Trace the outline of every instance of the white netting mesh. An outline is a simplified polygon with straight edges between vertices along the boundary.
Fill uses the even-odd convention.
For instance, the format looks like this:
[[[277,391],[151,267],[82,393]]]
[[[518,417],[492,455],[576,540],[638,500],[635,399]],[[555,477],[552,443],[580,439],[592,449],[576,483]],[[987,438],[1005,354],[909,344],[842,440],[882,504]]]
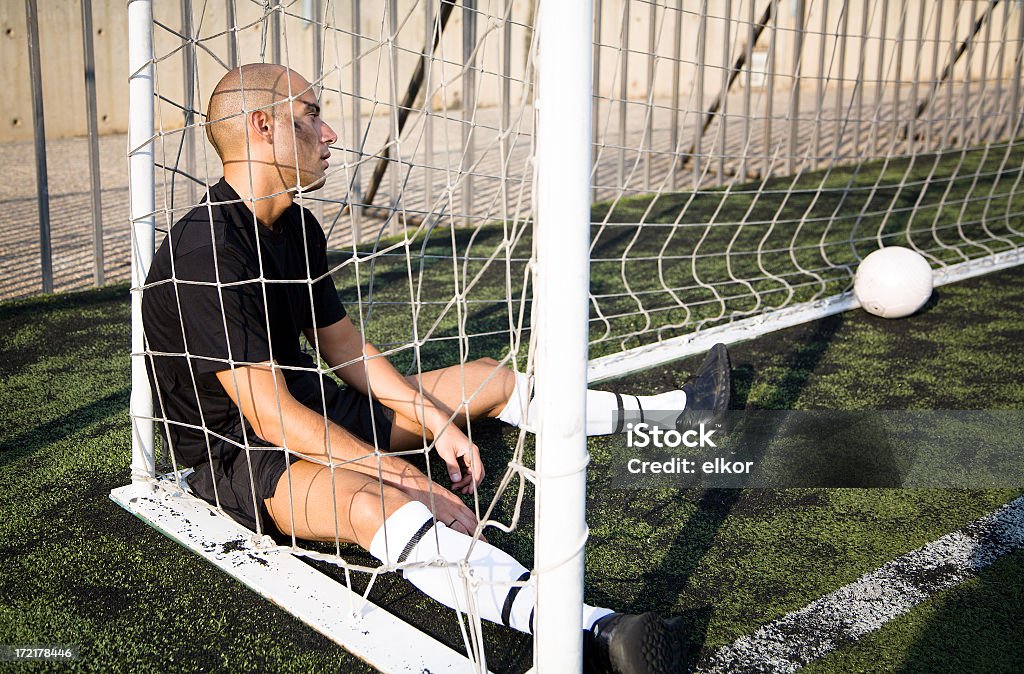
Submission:
[[[936,268],[1020,250],[1022,243],[1021,75],[1024,15],[1020,2],[761,0],[597,1],[595,5],[593,219],[591,257],[591,356],[602,356],[848,292],[858,260],[882,245],[903,245],[922,252]],[[408,375],[488,356],[520,371],[529,371],[532,234],[534,3],[389,1],[229,3],[224,7],[184,2],[185,14],[161,5],[154,22],[158,130],[155,139],[159,238],[199,201],[220,174],[219,161],[202,136],[203,110],[213,84],[237,62],[284,62],[310,79],[338,136],[326,188],[298,199],[318,218],[328,238],[328,269],[359,329]],[[518,527],[531,443],[519,433],[504,474],[487,478],[498,486],[472,504],[481,521],[503,530]],[[377,574],[390,568],[352,561],[338,542],[331,549],[306,549],[303,554],[355,571]],[[466,651],[480,656],[479,623],[470,620],[462,628]],[[166,424],[158,399],[156,421]]]
[[[935,268],[1020,247],[1021,7],[1012,3],[876,1],[862,2],[736,2],[651,3],[604,3],[595,77],[595,207],[592,267],[595,316],[591,355],[612,354],[629,347],[848,291],[857,262],[880,245],[904,245],[922,252]]]
[[[369,371],[375,358],[386,357],[408,376],[443,367],[469,363],[475,374],[446,385],[455,397],[447,402],[452,416],[480,406],[475,399],[508,368],[529,372],[530,213],[532,118],[529,73],[533,31],[510,3],[329,3],[279,5],[229,4],[227,10],[183,3],[181,15],[154,15],[158,232],[158,246],[175,223],[202,201],[221,175],[220,160],[204,135],[206,105],[214,84],[235,63],[274,62],[285,64],[310,79],[326,119],[338,133],[325,189],[300,195],[297,202],[320,220],[328,245],[327,277],[334,279],[352,322],[382,351],[331,364],[319,359],[315,373],[328,376],[355,365]],[[209,422],[200,404],[195,419],[174,414],[157,386],[154,419],[166,434],[192,430],[205,438],[207,459],[214,461],[221,445],[241,449],[258,465],[257,454],[286,451],[327,467],[332,486],[354,462],[377,462],[390,448],[378,441],[379,408],[370,408],[372,440],[365,455],[336,454],[325,426],[326,454],[311,457],[290,443],[286,404],[279,395],[277,415],[285,429],[283,447],[265,447],[237,412],[241,438]],[[148,282],[142,292],[157,293],[160,286],[173,285],[175,307],[183,316],[198,309],[187,301],[198,287],[214,290],[221,308],[224,334],[230,333],[231,294],[255,283],[265,305],[280,285],[302,286],[311,303],[320,276],[308,258],[306,279],[279,279],[259,254],[259,270],[251,282],[222,279],[214,245],[215,280],[198,281],[176,268],[172,242],[170,279]],[[519,526],[524,490],[534,471],[525,464],[523,432],[501,442],[512,450],[499,457],[485,493],[470,496],[469,503],[483,529],[510,531]],[[348,507],[335,501],[334,543],[311,544],[291,536],[294,552],[342,568],[340,580],[368,597],[381,573],[411,566],[393,553],[383,566],[343,539]],[[210,361],[183,327],[181,350],[166,350],[147,343],[149,363],[180,357],[192,363],[186,389],[203,389],[195,364]],[[478,665],[487,662],[478,612],[455,616],[464,649]],[[443,464],[428,459],[434,446],[425,435],[418,448],[389,454],[412,459],[437,483],[449,483]],[[213,506],[239,507],[232,480],[213,474]],[[450,560],[471,607],[481,580],[467,572],[466,560]],[[246,390],[237,369],[255,364],[230,354],[224,359],[237,397]],[[271,371],[294,374],[300,367],[286,363],[270,348]],[[217,237],[214,209],[223,205],[214,197],[199,210],[208,214],[211,239]],[[252,214],[244,225],[262,237],[262,226]],[[293,503],[284,519],[300,532]],[[258,328],[269,334],[275,330],[267,313]],[[327,408],[330,395],[321,384],[319,407]],[[313,332],[306,351],[316,354],[319,336]],[[183,467],[170,452],[165,458],[175,470]],[[472,442],[478,436],[471,421],[465,431]],[[254,489],[250,508],[262,508]],[[291,100],[308,92],[288,90]],[[279,394],[285,379],[273,378]],[[291,466],[283,479],[293,485]]]

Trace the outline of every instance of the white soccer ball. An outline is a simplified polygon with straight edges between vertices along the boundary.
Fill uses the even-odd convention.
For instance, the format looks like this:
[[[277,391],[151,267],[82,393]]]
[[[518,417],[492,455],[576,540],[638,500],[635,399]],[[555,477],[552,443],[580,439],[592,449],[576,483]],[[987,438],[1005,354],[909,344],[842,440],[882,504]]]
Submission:
[[[890,246],[872,252],[859,264],[854,281],[854,293],[863,308],[871,314],[886,318],[898,318],[908,316],[919,310],[930,298],[933,288],[933,272],[927,260],[917,252],[904,247]]]

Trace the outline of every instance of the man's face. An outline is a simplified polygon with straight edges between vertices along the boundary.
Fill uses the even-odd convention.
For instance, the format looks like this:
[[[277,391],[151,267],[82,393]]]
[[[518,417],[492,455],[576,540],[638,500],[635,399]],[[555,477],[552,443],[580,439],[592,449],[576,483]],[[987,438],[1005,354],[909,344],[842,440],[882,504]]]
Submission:
[[[275,163],[286,188],[299,188],[305,191],[313,191],[323,186],[326,180],[325,172],[329,165],[330,151],[329,146],[338,139],[331,127],[320,118],[320,105],[307,82],[294,82],[293,91],[299,92],[291,103],[276,107],[274,146]]]

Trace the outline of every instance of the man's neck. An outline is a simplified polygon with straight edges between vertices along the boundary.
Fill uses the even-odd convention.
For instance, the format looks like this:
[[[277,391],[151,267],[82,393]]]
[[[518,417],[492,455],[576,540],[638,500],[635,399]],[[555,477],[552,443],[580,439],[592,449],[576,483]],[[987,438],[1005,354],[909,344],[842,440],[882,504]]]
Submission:
[[[284,191],[277,180],[271,180],[254,170],[250,177],[249,167],[244,162],[225,166],[224,175],[226,181],[240,197],[242,201],[255,215],[258,221],[271,229],[275,229],[275,224],[278,219],[293,203],[293,194],[289,191]]]

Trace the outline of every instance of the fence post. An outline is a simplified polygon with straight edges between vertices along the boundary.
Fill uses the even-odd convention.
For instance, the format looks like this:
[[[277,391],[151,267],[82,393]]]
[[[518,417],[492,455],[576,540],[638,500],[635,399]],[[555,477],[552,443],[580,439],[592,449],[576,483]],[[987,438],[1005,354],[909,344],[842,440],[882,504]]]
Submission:
[[[94,230],[94,282],[96,286],[104,286],[104,255],[100,168],[96,92],[96,75],[92,33],[93,29],[91,0],[81,0],[84,71],[86,97],[91,187],[91,200]]]
[[[53,293],[53,278],[48,186],[43,97],[41,74],[41,65],[38,30],[38,14],[35,0],[26,0],[26,16],[33,112],[33,131],[37,187],[40,241],[40,257],[43,293]]]

